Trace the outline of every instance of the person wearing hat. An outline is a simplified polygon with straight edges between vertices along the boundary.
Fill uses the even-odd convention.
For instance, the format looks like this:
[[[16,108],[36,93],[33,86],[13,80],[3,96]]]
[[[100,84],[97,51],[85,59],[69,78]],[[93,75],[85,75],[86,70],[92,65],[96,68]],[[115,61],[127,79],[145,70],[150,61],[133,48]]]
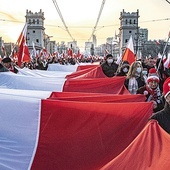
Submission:
[[[0,72],[8,72],[9,70],[4,66],[0,63]]]
[[[153,111],[156,112],[163,109],[164,105],[164,103],[162,99],[162,93],[159,87],[159,83],[160,81],[159,77],[155,68],[151,68],[149,71],[148,76],[146,81],[146,85],[145,85],[141,87],[137,90],[137,94],[144,94],[146,97],[146,102],[153,102]]]
[[[103,73],[108,77],[112,77],[115,76],[116,72],[118,68],[118,66],[114,61],[113,56],[111,54],[107,54],[109,55],[106,55],[106,59],[101,65]]]
[[[163,85],[163,95],[165,100],[165,104],[163,109],[153,114],[149,119],[149,120],[153,119],[157,120],[159,124],[166,132],[170,134],[170,77],[166,79]]]
[[[6,57],[4,58],[3,58],[1,62],[2,62],[3,66],[7,68],[8,70],[12,72],[17,73],[18,71],[13,65],[11,58],[7,57]]]

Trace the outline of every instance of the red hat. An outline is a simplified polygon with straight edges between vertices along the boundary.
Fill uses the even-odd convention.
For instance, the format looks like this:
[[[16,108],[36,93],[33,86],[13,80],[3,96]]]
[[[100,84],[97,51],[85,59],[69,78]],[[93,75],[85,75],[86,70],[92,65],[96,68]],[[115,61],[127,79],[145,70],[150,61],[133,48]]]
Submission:
[[[163,93],[165,99],[168,95],[169,94],[170,94],[170,77],[166,79],[163,85]]]
[[[148,83],[152,81],[155,81],[159,83],[160,82],[158,73],[157,72],[155,68],[151,68],[149,71],[147,81]]]

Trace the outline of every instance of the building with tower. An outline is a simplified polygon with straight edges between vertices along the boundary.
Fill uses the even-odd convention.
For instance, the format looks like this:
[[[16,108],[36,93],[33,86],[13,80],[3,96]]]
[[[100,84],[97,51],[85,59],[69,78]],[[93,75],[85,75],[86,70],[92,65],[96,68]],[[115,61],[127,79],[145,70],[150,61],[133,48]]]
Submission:
[[[138,12],[131,12],[133,13],[125,12],[124,10],[123,8],[123,10],[120,14],[120,26],[119,31],[120,31],[119,35],[120,41],[120,51],[124,51],[124,50],[126,47],[126,45],[131,35],[132,35],[134,44],[134,48],[136,54],[137,53],[139,44],[138,45],[139,41],[139,28],[138,24],[139,14],[139,10],[136,11]]]
[[[55,51],[55,41],[50,41],[50,38],[53,36],[47,36],[49,35],[45,34],[44,20],[45,20],[44,15],[44,11],[43,13],[41,9],[39,10],[41,11],[37,12],[33,13],[33,12],[26,10],[26,14],[25,19],[26,17],[26,23],[28,24],[27,33],[27,44],[30,51],[31,52],[33,48],[33,43],[36,50],[39,51],[43,48],[47,49],[47,51],[51,53]]]
[[[45,39],[47,39],[47,37],[45,33],[44,22],[45,18],[44,17],[44,11],[43,13],[41,9],[39,12],[32,13],[34,12],[32,12],[27,10],[26,13],[26,23],[28,24],[27,33],[27,44],[29,48],[30,49],[32,45],[33,41],[34,43],[36,47],[36,48],[41,49],[45,46]]]

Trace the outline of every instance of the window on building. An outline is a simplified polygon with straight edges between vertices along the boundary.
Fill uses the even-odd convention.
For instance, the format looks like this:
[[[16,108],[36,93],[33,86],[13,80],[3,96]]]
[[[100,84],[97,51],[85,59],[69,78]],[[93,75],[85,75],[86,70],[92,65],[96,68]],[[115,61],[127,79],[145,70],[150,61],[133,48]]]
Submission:
[[[30,18],[28,23],[31,24],[31,20]]]
[[[35,24],[35,19],[33,19],[33,24]]]
[[[128,22],[126,18],[125,24],[126,22],[126,26]]]
[[[39,24],[39,19],[37,19],[37,24]]]
[[[35,30],[33,30],[33,33],[35,33]]]
[[[134,20],[134,24],[136,24],[136,20]]]
[[[129,33],[132,33],[132,31],[129,31]]]
[[[125,39],[125,43],[129,42],[128,41],[128,39]]]
[[[130,18],[130,24],[132,24],[132,20]]]
[[[36,39],[36,42],[39,43],[39,39]]]

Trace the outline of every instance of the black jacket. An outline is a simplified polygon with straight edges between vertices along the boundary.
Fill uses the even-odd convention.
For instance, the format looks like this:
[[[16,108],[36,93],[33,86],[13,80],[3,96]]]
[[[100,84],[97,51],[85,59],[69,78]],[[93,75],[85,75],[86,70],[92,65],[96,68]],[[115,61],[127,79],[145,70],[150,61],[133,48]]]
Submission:
[[[111,77],[115,76],[117,69],[118,69],[118,65],[117,64],[113,62],[110,67],[107,62],[105,62],[101,64],[102,69],[104,74],[108,77]]]
[[[4,66],[0,63],[0,72],[8,72],[9,70]]]
[[[168,103],[165,103],[164,109],[158,112],[157,112],[150,117],[150,119],[154,119],[158,121],[159,125],[168,133],[170,134],[170,107]]]

